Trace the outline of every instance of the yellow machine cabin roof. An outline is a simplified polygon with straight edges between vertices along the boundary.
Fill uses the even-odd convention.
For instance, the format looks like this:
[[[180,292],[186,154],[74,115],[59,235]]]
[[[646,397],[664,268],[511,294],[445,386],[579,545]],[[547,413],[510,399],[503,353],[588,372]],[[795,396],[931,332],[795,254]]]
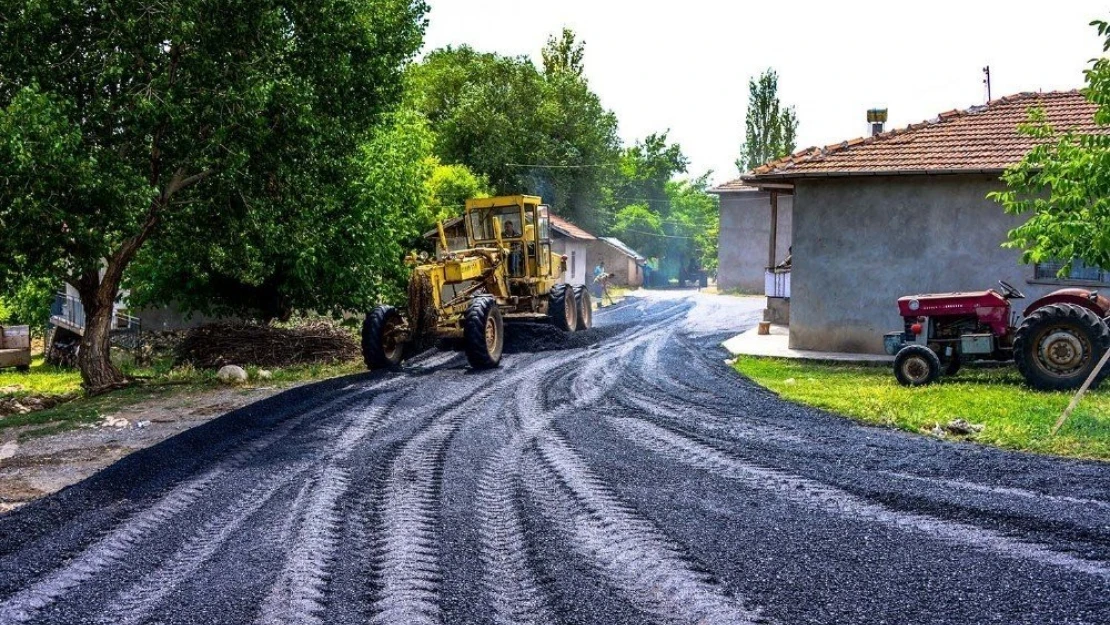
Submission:
[[[538,196],[520,195],[514,196],[503,196],[487,198],[471,199],[466,199],[466,210],[511,206],[515,205],[520,206],[526,204],[542,204],[542,199]]]

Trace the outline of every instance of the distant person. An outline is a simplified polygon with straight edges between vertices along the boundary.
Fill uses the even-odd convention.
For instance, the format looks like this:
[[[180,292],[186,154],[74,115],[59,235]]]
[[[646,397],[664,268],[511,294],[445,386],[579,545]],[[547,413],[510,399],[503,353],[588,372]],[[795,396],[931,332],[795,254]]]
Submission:
[[[596,299],[597,299],[600,304],[603,293],[603,276],[606,276],[604,261],[600,261],[595,267],[593,274],[594,277],[592,290]]]
[[[506,221],[503,236],[507,238],[514,238],[519,236],[519,233],[516,232],[514,225],[512,221]]]

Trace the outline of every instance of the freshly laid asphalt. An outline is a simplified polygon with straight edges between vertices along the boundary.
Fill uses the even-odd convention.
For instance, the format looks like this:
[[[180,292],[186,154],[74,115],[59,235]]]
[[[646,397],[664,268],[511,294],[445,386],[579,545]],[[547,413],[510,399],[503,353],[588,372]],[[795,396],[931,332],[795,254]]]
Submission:
[[[82,483],[0,517],[0,623],[348,624],[579,623],[869,623],[1110,623],[1110,465],[1012,453],[861,425],[783,400],[729,371],[719,341],[757,322],[759,301],[680,293],[634,298],[595,316],[596,329],[564,339],[543,327],[513,332],[500,370],[471,372],[461,354],[433,352],[410,361],[402,371],[369,373],[302,387],[251,405],[129,457]]]

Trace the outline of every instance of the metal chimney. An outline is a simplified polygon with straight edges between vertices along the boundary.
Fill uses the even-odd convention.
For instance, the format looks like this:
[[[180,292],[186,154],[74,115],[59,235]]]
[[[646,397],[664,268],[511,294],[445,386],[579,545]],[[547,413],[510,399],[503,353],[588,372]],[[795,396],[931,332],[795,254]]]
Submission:
[[[867,120],[870,126],[871,135],[874,136],[884,132],[884,127],[888,117],[888,110],[885,108],[875,108],[867,110]]]

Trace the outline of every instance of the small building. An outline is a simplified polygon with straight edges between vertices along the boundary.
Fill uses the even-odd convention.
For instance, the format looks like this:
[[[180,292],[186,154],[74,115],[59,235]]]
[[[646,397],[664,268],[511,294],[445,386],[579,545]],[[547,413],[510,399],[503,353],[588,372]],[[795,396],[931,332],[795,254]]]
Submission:
[[[567,256],[567,270],[564,276],[564,280],[567,284],[576,285],[585,285],[593,279],[593,268],[597,261],[593,252],[597,248],[598,242],[597,237],[574,224],[556,215],[551,215],[552,245],[552,251]]]
[[[600,237],[600,243],[595,248],[605,266],[606,272],[612,275],[610,282],[616,285],[634,287],[641,287],[644,282],[644,269],[647,259],[615,237]]]
[[[883,353],[882,333],[901,326],[894,301],[905,294],[986,289],[1005,279],[1032,299],[1065,285],[1110,286],[1110,270],[1077,266],[1067,279],[1056,278],[1057,263],[1022,265],[1021,251],[1001,247],[1009,232],[1028,217],[1008,215],[986,194],[1004,187],[999,177],[1007,167],[1020,161],[1037,141],[1017,131],[1033,108],[1040,108],[1056,132],[1072,131],[1082,134],[1110,134],[1110,129],[1094,123],[1095,106],[1077,91],[1018,94],[965,110],[944,112],[932,120],[868,137],[804,151],[765,165],[742,177],[742,183],[770,192],[789,188],[792,192],[792,268],[790,280],[789,346],[796,349],[866,353]]]
[[[769,183],[762,187],[752,186],[741,180],[735,180],[709,190],[720,197],[720,223],[718,253],[717,286],[724,291],[738,291],[744,293],[764,293],[767,270],[783,262],[789,254],[792,231],[793,188],[787,184],[776,187]]]

